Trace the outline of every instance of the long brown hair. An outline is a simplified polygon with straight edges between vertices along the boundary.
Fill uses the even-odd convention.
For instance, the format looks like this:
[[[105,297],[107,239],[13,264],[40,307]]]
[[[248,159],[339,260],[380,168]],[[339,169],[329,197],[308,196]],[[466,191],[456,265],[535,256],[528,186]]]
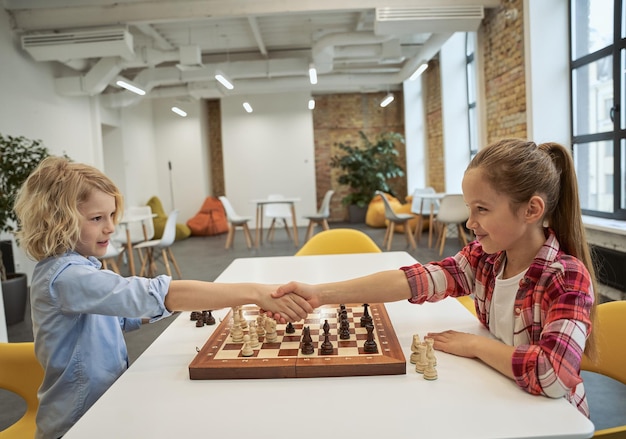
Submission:
[[[546,143],[540,144],[520,139],[503,139],[480,151],[471,162],[467,169],[480,168],[484,176],[494,189],[510,198],[512,210],[526,202],[535,194],[542,197],[546,206],[543,220],[553,229],[563,251],[579,259],[585,266],[589,273],[594,295],[594,300],[590,318],[594,322],[597,299],[597,282],[590,249],[587,242],[580,204],[574,162],[568,149],[557,143]],[[594,330],[585,347],[585,352],[591,357],[595,351]]]

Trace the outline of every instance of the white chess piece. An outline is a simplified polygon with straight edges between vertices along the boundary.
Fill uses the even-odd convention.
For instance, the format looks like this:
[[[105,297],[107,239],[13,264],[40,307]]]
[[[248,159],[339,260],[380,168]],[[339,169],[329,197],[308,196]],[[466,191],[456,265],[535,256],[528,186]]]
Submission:
[[[242,342],[244,334],[242,329],[240,325],[233,325],[231,329],[231,333],[232,341],[236,343]]]
[[[247,334],[243,336],[243,345],[241,353],[243,357],[248,357],[253,356],[254,352],[251,346],[250,336]]]
[[[416,362],[416,366],[415,368],[416,372],[420,373],[424,373],[424,371],[427,366],[426,352],[427,348],[425,343],[420,343],[418,347],[418,354],[419,356]]]
[[[272,319],[268,319],[266,325],[265,329],[266,331],[266,341],[270,342],[274,342],[277,341],[276,322],[276,321]]]
[[[419,357],[419,350],[418,348],[420,344],[420,338],[418,334],[414,334],[413,336],[411,348],[412,353],[410,357],[410,363],[415,364],[416,364]]]
[[[253,320],[250,323],[250,332],[249,330],[250,338],[250,344],[253,349],[259,348],[260,344],[257,331],[256,324]]]

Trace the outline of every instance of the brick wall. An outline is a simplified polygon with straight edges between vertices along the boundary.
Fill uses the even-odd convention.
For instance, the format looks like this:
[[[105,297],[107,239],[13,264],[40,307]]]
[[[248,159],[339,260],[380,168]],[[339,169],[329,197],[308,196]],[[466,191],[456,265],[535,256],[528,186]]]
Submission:
[[[444,160],[443,127],[441,95],[441,78],[440,67],[438,59],[434,59],[429,62],[429,67],[424,74],[426,131],[427,145],[426,144],[427,172],[426,180],[427,186],[431,186],[438,192],[445,192],[445,167]]]
[[[316,106],[313,115],[315,153],[317,206],[328,189],[335,189],[335,194],[331,202],[330,215],[329,221],[344,221],[348,219],[347,207],[342,206],[341,200],[349,192],[347,187],[338,185],[337,180],[340,174],[340,170],[330,166],[330,158],[341,151],[335,146],[339,143],[348,143],[354,146],[362,145],[358,131],[363,131],[370,141],[374,141],[378,135],[384,132],[393,132],[404,133],[404,117],[403,96],[401,92],[394,92],[395,101],[385,108],[381,108],[379,104],[387,93],[380,93],[362,94],[358,93],[315,96]],[[405,177],[393,182],[393,188],[403,200],[407,193]],[[405,144],[397,145],[400,154],[399,163],[406,163]]]

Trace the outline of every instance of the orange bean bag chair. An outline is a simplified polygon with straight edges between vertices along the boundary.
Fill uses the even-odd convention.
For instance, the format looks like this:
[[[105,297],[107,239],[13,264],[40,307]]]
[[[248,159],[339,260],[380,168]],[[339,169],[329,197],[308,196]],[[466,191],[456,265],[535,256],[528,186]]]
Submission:
[[[382,228],[387,226],[387,221],[385,217],[385,211],[384,204],[380,196],[375,196],[369,204],[365,221],[367,226],[378,228]],[[411,213],[411,204],[412,198],[411,196],[407,197],[407,203],[403,204],[396,198],[389,194],[385,194],[390,203],[395,213]],[[416,227],[418,220],[418,216],[407,222],[412,231]],[[394,231],[404,233],[404,225],[399,224],[394,227]],[[425,219],[422,224],[428,227],[428,218]]]
[[[197,214],[188,220],[186,224],[190,228],[192,236],[210,236],[225,233],[228,231],[228,220],[223,206],[221,202],[218,198],[209,196],[205,200]]]

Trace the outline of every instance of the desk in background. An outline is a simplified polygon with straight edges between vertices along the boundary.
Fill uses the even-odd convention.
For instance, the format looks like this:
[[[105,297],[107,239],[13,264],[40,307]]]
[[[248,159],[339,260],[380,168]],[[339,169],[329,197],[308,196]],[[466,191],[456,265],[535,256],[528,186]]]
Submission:
[[[149,240],[146,221],[152,222],[156,214],[152,213],[148,214],[135,214],[125,215],[119,222],[120,225],[124,227],[127,241],[126,242],[126,246],[128,257],[130,275],[133,276],[136,274],[135,269],[133,249],[133,239],[130,229],[133,223],[141,223],[144,239],[145,240]]]
[[[263,226],[264,206],[270,204],[289,204],[291,212],[293,225],[294,242],[296,247],[299,246],[296,214],[295,209],[295,203],[300,201],[300,198],[287,197],[280,199],[254,199],[250,201],[256,204],[256,219],[255,242],[255,247],[258,249],[263,239]]]
[[[448,329],[485,334],[489,333],[457,300],[447,299],[440,302],[414,306],[406,301],[385,304],[407,361],[407,375],[328,378],[225,380],[191,381],[188,366],[217,325],[197,329],[187,313],[182,313],[95,404],[63,439],[124,437],[187,438],[200,436],[273,438],[277,435],[316,439],[324,432],[346,438],[362,439],[387,437],[406,438],[422,437],[427,438],[590,438],[593,433],[593,424],[564,399],[551,399],[525,393],[513,382],[479,361],[436,352],[438,381],[426,381],[409,362],[412,335]],[[237,259],[217,278],[218,282],[254,282],[282,283],[294,279],[310,282],[336,281],[415,263],[413,257],[404,251],[379,253],[297,257],[266,257]],[[217,320],[227,314],[227,309],[213,312]]]

